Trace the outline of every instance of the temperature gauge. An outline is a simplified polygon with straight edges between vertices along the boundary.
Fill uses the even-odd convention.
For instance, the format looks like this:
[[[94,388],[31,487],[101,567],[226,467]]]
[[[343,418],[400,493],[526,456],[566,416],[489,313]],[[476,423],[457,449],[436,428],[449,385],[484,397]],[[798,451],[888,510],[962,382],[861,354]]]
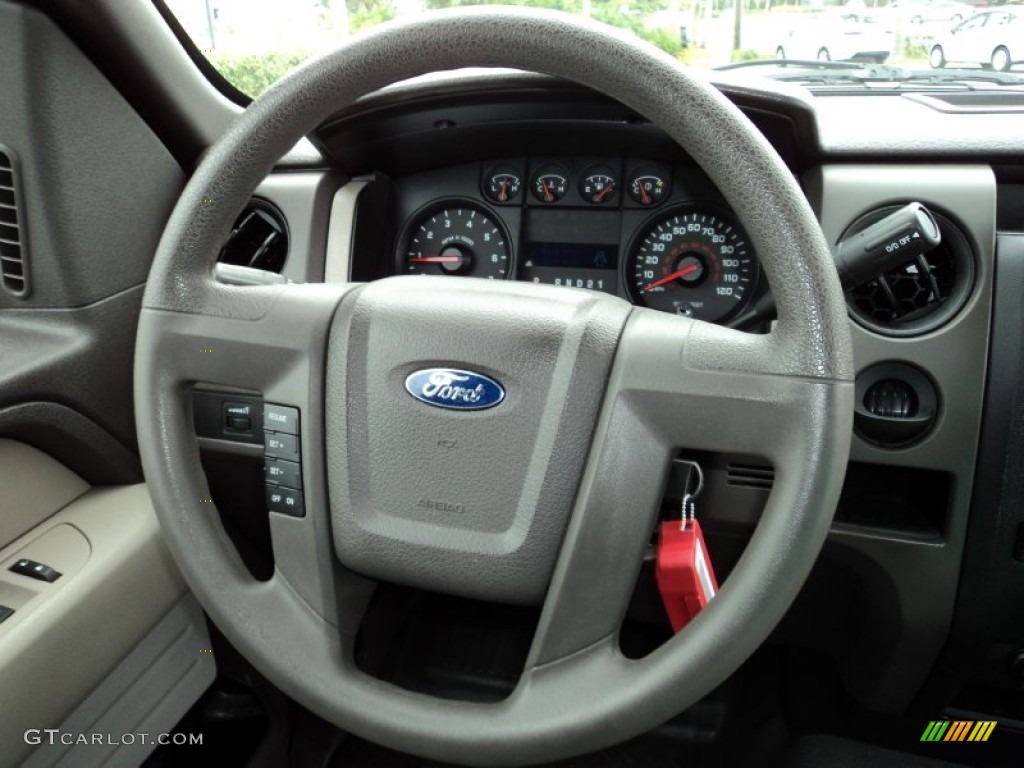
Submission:
[[[607,166],[599,166],[590,167],[584,174],[579,183],[579,190],[582,197],[591,204],[600,205],[614,201],[618,185],[614,171]]]
[[[541,202],[552,203],[562,199],[568,190],[568,173],[561,167],[548,165],[541,167],[534,175],[531,185],[531,190],[535,198]]]
[[[491,169],[485,178],[483,189],[485,196],[494,202],[505,203],[515,199],[519,194],[521,187],[521,180],[519,172],[510,165],[500,165]]]
[[[629,176],[628,189],[630,197],[636,202],[644,206],[653,206],[658,204],[666,198],[671,189],[669,174],[666,169],[656,166],[646,166],[635,171]]]

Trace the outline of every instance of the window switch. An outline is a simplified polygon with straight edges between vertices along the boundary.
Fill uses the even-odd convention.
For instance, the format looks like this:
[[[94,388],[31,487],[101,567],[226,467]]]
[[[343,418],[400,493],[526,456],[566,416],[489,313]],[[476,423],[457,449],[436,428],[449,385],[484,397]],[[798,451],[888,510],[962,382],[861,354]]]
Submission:
[[[14,565],[9,568],[10,571],[20,575],[51,583],[60,578],[62,574],[49,566],[38,562],[26,559],[20,559]]]
[[[0,605],[0,623],[4,622],[8,618],[15,612],[14,609],[10,608],[6,606]]]

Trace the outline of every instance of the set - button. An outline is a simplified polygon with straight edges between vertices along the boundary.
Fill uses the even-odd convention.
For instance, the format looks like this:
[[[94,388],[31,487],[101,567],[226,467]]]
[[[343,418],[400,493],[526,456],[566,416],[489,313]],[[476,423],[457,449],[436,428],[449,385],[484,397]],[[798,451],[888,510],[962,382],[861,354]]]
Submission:
[[[302,473],[299,440],[301,434],[298,408],[267,403],[263,412],[266,498],[269,511],[300,517],[305,515],[302,487]]]

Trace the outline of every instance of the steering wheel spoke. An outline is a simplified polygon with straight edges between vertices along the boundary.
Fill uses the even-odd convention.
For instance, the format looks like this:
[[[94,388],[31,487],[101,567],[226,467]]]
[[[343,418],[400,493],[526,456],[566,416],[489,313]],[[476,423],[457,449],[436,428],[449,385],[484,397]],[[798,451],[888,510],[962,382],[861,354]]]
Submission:
[[[305,516],[295,517],[270,513],[272,541],[277,572],[318,613],[339,625],[336,577],[332,564],[323,457],[323,388],[325,353],[330,322],[338,303],[351,286],[290,284],[281,286],[233,288],[215,285],[192,313],[144,308],[139,321],[140,355],[153,357],[139,360],[136,390],[157,408],[174,409],[174,427],[184,429],[183,442],[199,465],[189,414],[192,388],[196,383],[213,389],[242,390],[259,394],[266,402],[298,409],[302,430],[299,436]],[[219,522],[202,499],[210,495],[204,484],[200,493],[179,487],[177,504],[182,514],[219,528]],[[239,317],[231,308],[263,306],[256,316]],[[353,588],[361,579],[352,575]]]
[[[777,337],[748,334],[656,312],[636,311],[623,332],[587,466],[528,663],[539,668],[606,642],[616,634],[627,609],[646,547],[651,540],[673,456],[695,452],[756,455],[779,467],[778,483],[784,486],[795,477],[788,472],[795,456],[816,456],[805,470],[825,474],[843,471],[832,458],[815,452],[813,423],[824,410],[844,408],[849,392],[838,391],[832,382],[772,373],[773,361],[785,356],[785,341]],[[849,426],[837,425],[837,435]]]
[[[220,387],[247,389],[260,392],[302,386],[312,372],[310,365],[321,366],[330,319],[339,301],[350,286],[342,284],[287,284],[267,287],[240,287],[214,286],[195,312],[167,311],[145,308],[140,319],[140,336],[144,334],[147,346],[182,383],[202,383]],[[216,300],[224,296],[228,305],[242,303],[260,307],[259,311],[248,317],[223,312],[223,306]]]

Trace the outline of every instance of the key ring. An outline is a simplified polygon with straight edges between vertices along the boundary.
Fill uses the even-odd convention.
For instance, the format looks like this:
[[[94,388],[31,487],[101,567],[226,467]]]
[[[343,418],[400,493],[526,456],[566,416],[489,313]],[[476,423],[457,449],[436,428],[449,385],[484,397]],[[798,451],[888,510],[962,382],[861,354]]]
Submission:
[[[685,531],[695,518],[695,505],[694,496],[688,493],[683,496],[681,510],[680,530]]]
[[[704,481],[704,475],[699,463],[695,462],[691,462],[697,473],[697,488],[691,493],[688,491],[684,493],[681,504],[681,513],[680,530],[685,531],[688,527],[695,519],[695,499],[699,496],[703,489]]]

